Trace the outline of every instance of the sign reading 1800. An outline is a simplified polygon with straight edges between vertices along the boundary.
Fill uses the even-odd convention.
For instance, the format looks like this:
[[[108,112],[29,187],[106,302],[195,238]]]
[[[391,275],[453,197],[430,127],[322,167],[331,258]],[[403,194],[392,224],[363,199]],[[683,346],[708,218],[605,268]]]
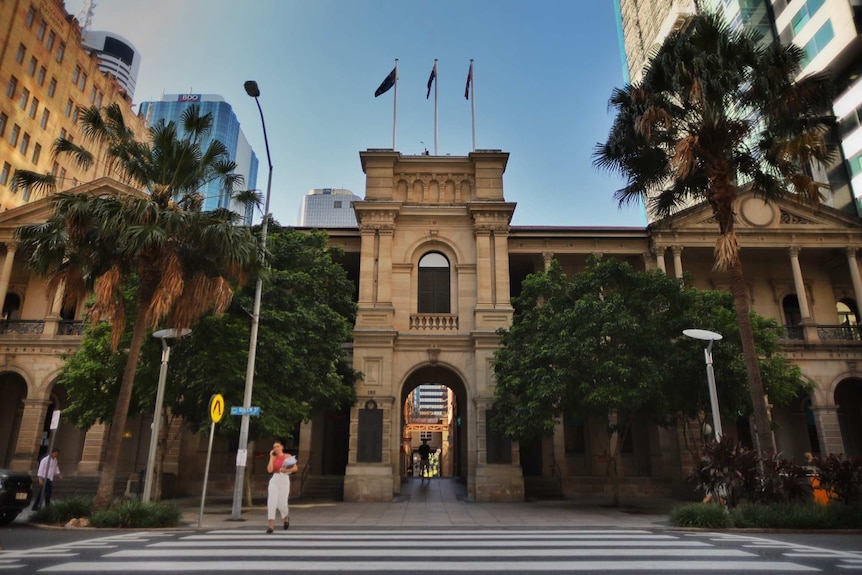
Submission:
[[[239,406],[232,406],[230,412],[231,416],[240,415],[259,416],[261,409],[259,406],[250,407],[246,408]]]
[[[200,94],[179,94],[178,97],[178,101],[183,102],[198,102],[202,99]]]

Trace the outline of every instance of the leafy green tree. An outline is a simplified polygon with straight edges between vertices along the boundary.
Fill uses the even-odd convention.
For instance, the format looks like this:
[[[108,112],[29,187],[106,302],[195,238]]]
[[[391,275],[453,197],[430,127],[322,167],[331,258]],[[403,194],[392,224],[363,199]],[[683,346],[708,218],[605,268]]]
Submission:
[[[342,344],[350,339],[355,316],[354,287],[336,260],[340,251],[327,247],[324,233],[304,233],[276,227],[267,240],[271,253],[271,267],[265,281],[254,386],[254,404],[262,406],[261,416],[251,419],[250,438],[292,437],[297,425],[322,409],[337,409],[353,401],[355,372],[351,369]],[[222,393],[228,405],[241,405],[248,352],[250,319],[247,310],[251,308],[253,285],[237,293],[224,314],[202,317],[188,337],[173,343],[166,381],[164,423],[160,428],[153,497],[160,499],[160,470],[173,437],[169,436],[171,418],[181,417],[185,426],[196,432],[210,431],[209,402],[213,393]],[[58,381],[67,391],[71,402],[65,412],[78,427],[86,428],[98,421],[111,422],[127,353],[111,350],[109,325],[102,323],[88,327],[80,349],[67,360]],[[152,413],[161,359],[161,344],[153,338],[146,338],[136,379],[130,413]],[[215,428],[221,436],[229,438],[238,436],[238,418],[225,417]]]
[[[184,130],[181,136],[175,123],[159,122],[149,130],[149,142],[137,142],[125,123],[119,106],[82,110],[79,117],[84,146],[61,138],[54,145],[54,154],[69,154],[84,168],[96,160],[88,145],[103,151],[103,159],[120,179],[147,192],[142,194],[96,196],[85,193],[57,193],[49,197],[53,211],[47,222],[23,227],[16,231],[20,250],[32,271],[47,278],[49,289],[62,288],[65,303],[74,303],[94,293],[94,300],[88,316],[92,322],[111,321],[113,350],[118,348],[126,324],[125,287],[133,280],[134,290],[129,348],[110,429],[95,502],[97,508],[107,507],[113,496],[113,486],[140,353],[149,330],[159,327],[163,321],[173,328],[191,327],[204,314],[224,311],[234,293],[231,283],[254,271],[258,263],[258,243],[249,228],[238,226],[239,216],[227,210],[200,212],[202,187],[216,180],[229,192],[242,181],[222,144],[216,140],[204,149],[200,140],[212,125],[211,115],[200,116],[197,106],[190,107],[182,116]],[[17,170],[15,186],[53,191],[55,183],[53,176]]]
[[[717,377],[721,382],[721,401],[726,409],[751,410],[745,386],[744,363],[734,359],[740,348],[729,294],[694,291],[659,271],[635,272],[626,262],[591,256],[585,269],[568,280],[555,260],[548,271],[528,276],[516,301],[512,328],[501,331],[501,347],[495,358],[497,426],[511,439],[521,440],[550,435],[556,422],[563,414],[605,419],[608,423],[608,471],[614,486],[615,502],[619,503],[618,468],[621,447],[633,423],[639,421],[668,426],[679,418],[688,418],[710,409],[701,346],[685,339],[681,330],[695,326],[719,331],[728,338],[715,348]],[[784,401],[805,389],[798,369],[791,367],[775,345],[775,324],[757,317],[753,323],[764,330],[757,338],[765,344],[760,350],[769,366],[769,392],[775,391],[775,401]]]
[[[828,131],[834,120],[830,113],[833,91],[826,72],[800,77],[803,50],[792,44],[764,44],[753,30],[731,31],[719,15],[707,14],[693,17],[687,25],[668,37],[651,60],[641,82],[614,91],[609,104],[617,113],[606,142],[595,147],[594,164],[619,173],[627,179],[625,186],[614,193],[621,205],[644,200],[649,211],[662,218],[690,202],[705,202],[711,207],[720,231],[715,250],[715,269],[729,271],[754,412],[757,448],[772,452],[775,448],[757,356],[735,226],[735,205],[741,192],[748,189],[768,203],[786,197],[816,203],[825,184],[812,179],[810,166],[829,162],[834,146],[829,144]]]

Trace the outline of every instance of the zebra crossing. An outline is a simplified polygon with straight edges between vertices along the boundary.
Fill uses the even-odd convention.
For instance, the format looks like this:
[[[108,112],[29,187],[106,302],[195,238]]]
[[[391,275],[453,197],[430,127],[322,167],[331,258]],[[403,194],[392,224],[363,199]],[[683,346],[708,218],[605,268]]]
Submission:
[[[826,564],[846,572],[862,569],[862,555],[834,552],[762,539],[721,534],[619,529],[504,529],[294,530],[269,534],[244,528],[206,531],[135,532],[16,552],[0,552],[0,571],[30,573],[211,573],[215,572],[374,573],[562,573],[621,572],[688,573],[693,572],[780,573],[833,572]]]

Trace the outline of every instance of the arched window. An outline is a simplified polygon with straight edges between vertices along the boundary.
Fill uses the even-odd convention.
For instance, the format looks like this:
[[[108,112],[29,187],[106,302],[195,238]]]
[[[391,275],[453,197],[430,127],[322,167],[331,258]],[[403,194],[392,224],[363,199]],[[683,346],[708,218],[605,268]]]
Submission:
[[[21,303],[20,297],[14,293],[7,293],[2,312],[2,320],[14,320],[19,319]]]
[[[838,315],[839,323],[845,325],[858,325],[858,317],[855,302],[849,299],[842,299],[836,303],[836,310]]]
[[[791,294],[784,297],[782,301],[782,305],[784,313],[785,326],[795,326],[800,324],[801,320],[801,312],[798,299],[795,294]]]
[[[450,269],[449,262],[445,256],[436,252],[432,252],[423,256],[419,261],[418,284],[418,313],[450,313]]]

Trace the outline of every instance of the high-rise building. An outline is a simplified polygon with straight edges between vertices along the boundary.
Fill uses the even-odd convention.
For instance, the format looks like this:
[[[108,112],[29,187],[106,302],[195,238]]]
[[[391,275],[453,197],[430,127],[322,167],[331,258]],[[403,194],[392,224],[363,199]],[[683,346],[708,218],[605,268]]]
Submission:
[[[102,107],[115,103],[126,113],[127,124],[138,137],[145,138],[146,132],[142,121],[133,114],[127,92],[115,78],[102,72],[97,59],[82,43],[81,30],[76,20],[66,12],[63,1],[57,0],[6,0],[0,4],[0,66],[0,84],[4,92],[0,95],[0,211],[26,203],[36,196],[28,190],[15,190],[13,184],[15,171],[19,169],[54,174],[59,191],[111,174],[103,162],[94,162],[89,169],[81,169],[69,155],[54,157],[50,151],[58,136],[80,142],[82,137],[75,122],[79,108],[94,106]]]
[[[862,40],[857,32],[862,26],[862,9],[851,0],[807,0],[790,2],[786,0],[616,0],[618,27],[624,54],[624,79],[635,84],[639,81],[651,55],[668,35],[684,26],[689,17],[701,11],[711,11],[721,14],[732,29],[748,28],[760,31],[765,43],[777,38],[784,44],[794,43],[804,50],[802,75],[825,70],[835,81],[839,91],[833,109],[840,122],[841,154],[825,169],[815,167],[815,179],[829,183],[830,188],[823,191],[825,204],[855,215],[862,214],[862,89],[858,80],[862,62]],[[648,222],[654,221],[654,215],[647,213]]]
[[[440,418],[444,417],[448,413],[449,393],[449,389],[446,385],[436,384],[423,384],[414,389],[413,394],[413,403],[414,415],[423,418],[433,417]]]
[[[297,223],[299,227],[331,228],[356,227],[357,223],[352,203],[363,199],[346,189],[319,188],[310,190],[303,198]]]
[[[219,140],[227,147],[231,161],[236,163],[235,173],[244,176],[244,189],[255,189],[257,180],[258,159],[243,133],[238,120],[231,106],[221,96],[212,94],[167,94],[159,101],[150,101],[139,103],[139,114],[150,127],[160,120],[167,122],[174,121],[181,134],[183,129],[181,116],[188,107],[195,104],[199,105],[202,114],[211,113],[213,119],[212,128],[201,143],[205,149],[212,140]],[[253,213],[249,207],[231,199],[230,195],[215,180],[200,191],[204,197],[203,210],[227,208],[241,215],[246,224],[251,224]]]
[[[862,215],[862,129],[859,124],[862,113],[862,83],[859,78],[862,67],[862,36],[858,33],[862,28],[862,7],[854,0],[807,0],[790,2],[786,0],[771,0],[779,37],[785,43],[793,42],[805,51],[803,74],[821,71],[827,71],[835,82],[837,90],[833,110],[839,121],[839,135],[841,142],[841,154],[830,167],[828,177],[833,187],[831,205],[841,210]]]
[[[83,46],[96,55],[99,62],[99,68],[105,73],[114,77],[125,90],[129,100],[133,99],[140,62],[140,55],[130,41],[117,34],[105,31],[85,31],[83,38]]]

